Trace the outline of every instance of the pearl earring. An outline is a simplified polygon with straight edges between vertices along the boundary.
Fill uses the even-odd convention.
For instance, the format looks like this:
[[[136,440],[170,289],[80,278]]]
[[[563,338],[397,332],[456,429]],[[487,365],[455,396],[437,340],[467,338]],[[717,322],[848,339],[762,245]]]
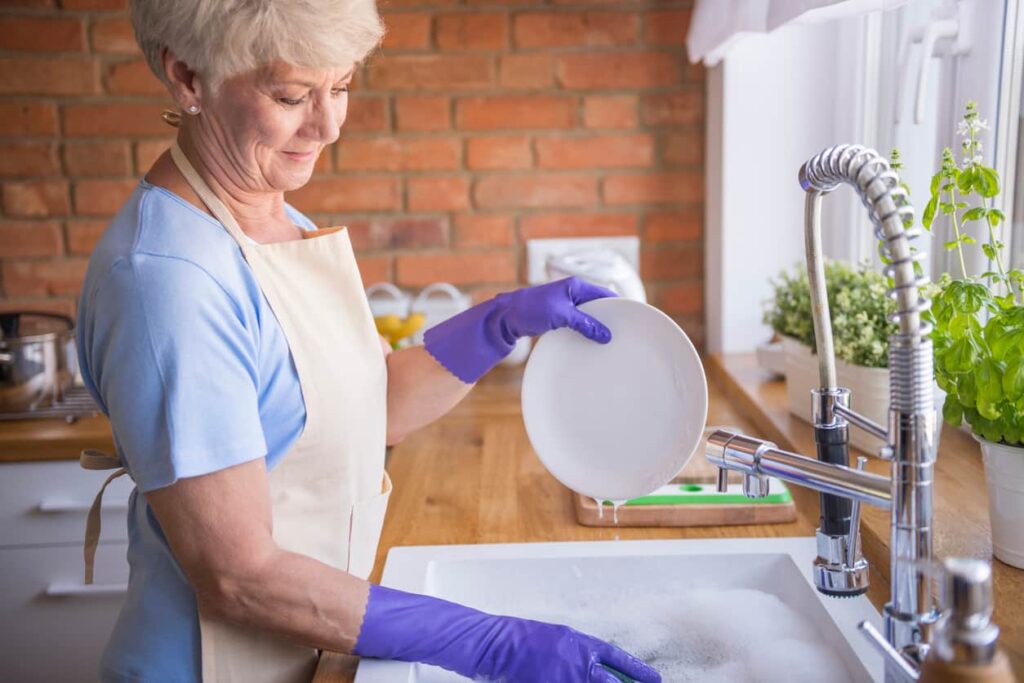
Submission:
[[[198,106],[193,104],[193,105],[189,106],[187,110],[189,114],[196,114],[200,111]]]

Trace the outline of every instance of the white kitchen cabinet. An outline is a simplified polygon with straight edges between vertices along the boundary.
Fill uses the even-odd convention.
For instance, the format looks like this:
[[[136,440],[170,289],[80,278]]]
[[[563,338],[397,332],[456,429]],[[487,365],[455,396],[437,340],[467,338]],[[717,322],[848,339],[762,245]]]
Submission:
[[[102,520],[102,541],[97,550],[94,585],[83,584],[83,540],[86,515],[97,489],[110,473],[81,470],[76,461],[17,463],[0,465],[0,598],[0,681],[90,683],[96,682],[100,658],[121,607],[128,579],[126,515],[127,501],[133,485],[128,477],[120,477],[107,489]]]
[[[111,472],[83,470],[75,460],[50,462],[5,464],[0,467],[0,547],[65,543],[81,543],[84,536],[86,516],[97,491]],[[128,498],[135,485],[129,477],[123,476],[112,482],[105,493],[102,516],[102,541],[127,541],[126,515]]]

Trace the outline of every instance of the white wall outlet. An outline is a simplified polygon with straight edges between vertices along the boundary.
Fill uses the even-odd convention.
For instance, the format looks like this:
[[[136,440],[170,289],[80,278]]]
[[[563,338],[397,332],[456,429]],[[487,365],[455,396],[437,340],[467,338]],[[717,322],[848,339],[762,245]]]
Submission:
[[[620,236],[616,237],[597,237],[534,239],[527,241],[527,274],[528,284],[534,285],[548,282],[546,267],[548,258],[566,253],[596,248],[609,248],[621,254],[638,273],[639,271],[639,238],[635,236]]]

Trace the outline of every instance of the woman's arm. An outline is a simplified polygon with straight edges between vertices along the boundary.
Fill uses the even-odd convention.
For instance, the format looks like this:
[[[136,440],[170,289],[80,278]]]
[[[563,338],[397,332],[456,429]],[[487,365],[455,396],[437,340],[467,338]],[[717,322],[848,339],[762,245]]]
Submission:
[[[206,475],[185,479],[145,494],[180,566],[195,589],[199,611],[206,617],[259,629],[307,646],[364,656],[431,663],[470,677],[524,683],[547,679],[568,683],[617,683],[608,666],[642,683],[660,683],[660,676],[639,660],[613,646],[563,626],[489,614],[431,597],[374,586],[311,558],[278,548],[272,537],[272,519],[267,475],[262,458]]]
[[[391,445],[399,442],[409,434],[431,423],[444,415],[456,405],[467,395],[474,385],[465,383],[446,370],[421,346],[415,346],[388,353],[386,358],[388,371],[387,426],[387,444]]]
[[[268,480],[264,460],[260,458],[218,472],[180,480],[172,485],[145,493],[176,558],[196,592],[198,608],[202,614],[213,619],[258,627],[278,636],[310,646],[349,653],[355,645],[366,608],[369,583],[309,557],[280,549],[273,540]]]

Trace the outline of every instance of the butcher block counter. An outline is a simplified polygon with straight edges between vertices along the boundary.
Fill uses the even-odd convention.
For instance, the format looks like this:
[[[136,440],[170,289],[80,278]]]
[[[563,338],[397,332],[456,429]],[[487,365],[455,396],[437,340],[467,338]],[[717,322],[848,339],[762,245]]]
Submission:
[[[523,427],[519,402],[522,371],[499,369],[492,373],[449,415],[392,448],[387,463],[394,486],[372,581],[379,580],[388,550],[394,546],[558,541],[795,536],[812,536],[817,523],[817,493],[791,487],[797,509],[795,522],[774,525],[684,528],[616,528],[586,527],[576,524],[572,495],[552,477],[534,455]],[[773,441],[783,448],[814,454],[812,428],[787,414],[784,382],[773,380],[757,366],[752,353],[708,357],[705,362],[709,381],[709,425],[728,425]],[[986,489],[978,446],[966,433],[945,427],[936,474],[936,555],[959,555],[991,559]],[[80,420],[70,425],[58,420],[0,422],[0,463],[30,460],[76,459],[81,448],[113,449],[108,423],[101,417]],[[1018,671],[1024,671],[1024,572],[995,561],[996,622],[1002,627],[1002,643]],[[869,598],[880,609],[888,597],[889,532],[888,513],[865,506],[863,513],[863,547],[873,569]],[[314,682],[333,683],[352,680],[356,658],[325,652]],[[887,475],[888,464],[872,459],[868,469]]]

